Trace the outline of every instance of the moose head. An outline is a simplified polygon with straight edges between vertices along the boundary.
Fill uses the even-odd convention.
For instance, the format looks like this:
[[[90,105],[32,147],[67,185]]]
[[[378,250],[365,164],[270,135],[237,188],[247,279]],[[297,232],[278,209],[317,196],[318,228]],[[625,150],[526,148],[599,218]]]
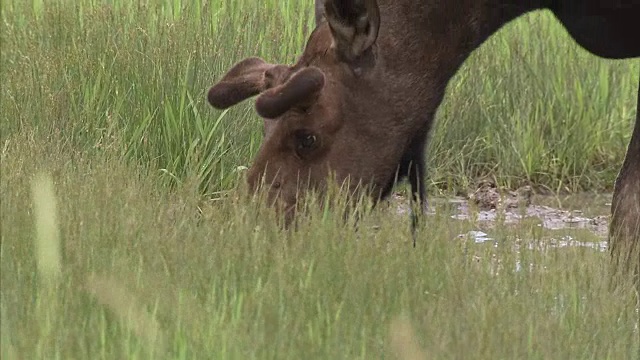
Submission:
[[[264,121],[264,140],[248,173],[248,184],[255,190],[262,184],[268,187],[268,195],[289,222],[294,216],[296,205],[307,188],[323,193],[330,177],[342,184],[347,181],[353,189],[364,189],[377,200],[388,195],[396,181],[406,176],[411,182],[413,198],[424,202],[424,188],[421,176],[424,166],[424,146],[433,115],[443,96],[446,82],[433,77],[440,63],[446,63],[446,52],[433,52],[420,36],[407,36],[406,29],[414,29],[416,33],[423,24],[419,19],[406,21],[406,9],[385,3],[382,13],[376,0],[318,2],[317,26],[309,37],[303,53],[294,65],[271,64],[257,57],[246,58],[235,65],[208,91],[208,101],[215,108],[224,109],[256,95],[255,108]],[[393,26],[394,22],[404,22],[403,26]]]

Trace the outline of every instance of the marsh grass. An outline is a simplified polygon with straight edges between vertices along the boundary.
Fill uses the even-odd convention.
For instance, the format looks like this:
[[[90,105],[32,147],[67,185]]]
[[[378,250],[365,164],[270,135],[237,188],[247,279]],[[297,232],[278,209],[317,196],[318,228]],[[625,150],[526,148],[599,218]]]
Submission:
[[[363,213],[354,232],[354,212],[343,225],[343,216],[311,199],[296,231],[283,232],[261,200],[245,196],[242,166],[248,166],[261,141],[261,125],[249,102],[222,113],[205,104],[204,92],[230,65],[246,56],[261,55],[269,61],[292,62],[299,53],[312,24],[311,1],[252,2],[156,1],[2,2],[0,161],[0,283],[1,354],[3,359],[100,358],[206,359],[217,358],[485,358],[632,359],[640,352],[637,306],[630,290],[609,291],[608,256],[589,248],[526,248],[528,242],[544,244],[544,235],[534,223],[495,229],[496,245],[479,245],[457,236],[475,228],[472,222],[453,221],[445,211],[426,219],[418,231],[418,248],[412,249],[408,219],[383,206]],[[473,56],[450,85],[429,147],[431,190],[463,188],[480,176],[494,176],[509,187],[528,181],[554,189],[603,189],[611,185],[630,135],[639,63],[600,60],[578,49],[545,12],[520,19],[494,37]],[[55,274],[51,283],[42,282],[43,274]]]

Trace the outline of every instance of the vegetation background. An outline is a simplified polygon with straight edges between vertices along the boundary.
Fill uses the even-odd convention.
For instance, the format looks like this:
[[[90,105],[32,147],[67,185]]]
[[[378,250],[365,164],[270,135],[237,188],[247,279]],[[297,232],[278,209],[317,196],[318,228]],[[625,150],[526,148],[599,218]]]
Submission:
[[[472,222],[452,221],[445,212],[427,220],[421,229],[418,250],[411,249],[407,220],[381,207],[365,218],[358,234],[329,214],[312,209],[298,231],[283,234],[274,223],[270,212],[236,195],[242,186],[243,168],[249,165],[261,142],[261,124],[249,101],[221,113],[206,104],[205,92],[231,65],[245,57],[258,55],[272,62],[291,63],[300,52],[313,25],[312,0],[218,1],[2,0],[1,11],[0,187],[1,211],[1,347],[3,359],[78,358],[388,358],[635,358],[639,351],[637,311],[627,295],[607,291],[606,256],[587,247],[559,248],[546,246],[548,238],[570,235],[597,241],[593,235],[574,230],[551,234],[530,221],[514,227],[498,226],[493,234],[495,245],[478,245],[457,235],[474,228]],[[430,193],[453,193],[470,187],[479,177],[494,177],[500,185],[514,188],[525,183],[555,191],[610,191],[632,130],[640,62],[603,60],[579,48],[548,12],[537,12],[516,20],[500,31],[472,55],[450,84],[428,148]]]

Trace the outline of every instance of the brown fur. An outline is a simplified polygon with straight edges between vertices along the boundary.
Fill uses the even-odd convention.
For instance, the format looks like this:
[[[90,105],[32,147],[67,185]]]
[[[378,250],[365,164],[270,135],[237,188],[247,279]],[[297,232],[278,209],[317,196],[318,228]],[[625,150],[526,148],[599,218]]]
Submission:
[[[636,31],[636,19],[640,17],[640,5],[623,5],[632,2],[588,0],[543,1],[501,0],[382,0],[320,1],[316,0],[316,28],[312,33],[300,58],[293,66],[271,65],[255,60],[237,65],[208,93],[212,106],[223,108],[259,93],[256,110],[265,118],[266,136],[248,176],[249,182],[255,189],[262,179],[268,184],[271,195],[290,215],[298,199],[297,190],[307,186],[322,190],[330,170],[339,182],[349,179],[351,184],[364,183],[376,200],[387,196],[398,179],[409,177],[414,200],[424,207],[424,148],[434,115],[443,97],[448,82],[472,51],[506,23],[529,11],[546,8],[553,12],[579,44],[598,56],[612,58],[640,57],[640,39]],[[639,196],[640,150],[640,126],[636,125],[623,170],[617,182],[615,203],[620,205],[615,218],[625,218],[632,228],[640,223],[640,210],[626,199]],[[618,237],[624,242],[638,243],[639,234],[637,230]],[[275,104],[263,96],[279,97]],[[278,77],[267,74],[278,68]]]

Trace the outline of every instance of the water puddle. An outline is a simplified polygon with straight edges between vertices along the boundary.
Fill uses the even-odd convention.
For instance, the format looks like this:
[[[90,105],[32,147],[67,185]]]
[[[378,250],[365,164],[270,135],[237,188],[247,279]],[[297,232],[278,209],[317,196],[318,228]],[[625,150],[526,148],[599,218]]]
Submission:
[[[599,215],[591,217],[585,216],[582,210],[565,210],[543,205],[529,205],[524,209],[486,210],[482,210],[475,212],[470,209],[468,202],[458,205],[456,213],[450,216],[454,219],[463,220],[473,220],[484,223],[490,227],[494,226],[499,223],[508,224],[517,224],[526,219],[534,218],[540,221],[540,226],[549,230],[572,229],[586,229],[592,231],[598,236],[605,237],[607,233],[609,220],[607,215]]]
[[[430,198],[427,216],[434,215],[438,212],[444,212],[453,219],[470,222],[476,228],[465,233],[459,234],[456,238],[470,240],[477,244],[496,242],[491,234],[496,226],[517,225],[525,221],[546,230],[552,236],[545,236],[544,240],[526,243],[526,247],[531,250],[542,250],[546,248],[583,247],[591,248],[597,251],[606,251],[609,220],[610,194],[585,194],[558,196],[532,196],[525,202],[518,200],[519,206],[495,206],[501,200],[496,201],[489,207],[469,199],[461,197],[447,198]],[[595,235],[601,241],[581,241],[561,230],[571,230],[574,229],[584,229]],[[402,196],[396,193],[391,200],[398,214],[405,215],[409,212],[408,201]]]
[[[591,248],[598,251],[603,252],[607,251],[608,245],[608,241],[579,241],[568,235],[565,235],[559,239],[551,238],[543,242],[533,243],[528,243],[526,247],[530,250],[543,250],[550,247],[554,248],[575,247],[582,247]]]
[[[575,239],[569,235],[565,235],[557,239],[552,237],[544,239],[544,241],[530,242],[526,244],[526,249],[531,250],[538,250],[543,251],[549,248],[582,247],[589,248],[602,252],[606,251],[608,246],[608,241],[580,241]],[[457,238],[462,239],[470,240],[477,244],[489,243],[493,242],[496,247],[498,246],[497,241],[488,234],[482,231],[472,230],[457,236]],[[522,247],[518,245],[516,246],[519,250]]]
[[[458,238],[465,239],[470,239],[474,241],[474,243],[478,244],[483,243],[494,241],[494,239],[490,237],[489,236],[489,235],[481,231],[473,230],[474,231],[470,231],[465,234],[461,234],[457,236]]]

